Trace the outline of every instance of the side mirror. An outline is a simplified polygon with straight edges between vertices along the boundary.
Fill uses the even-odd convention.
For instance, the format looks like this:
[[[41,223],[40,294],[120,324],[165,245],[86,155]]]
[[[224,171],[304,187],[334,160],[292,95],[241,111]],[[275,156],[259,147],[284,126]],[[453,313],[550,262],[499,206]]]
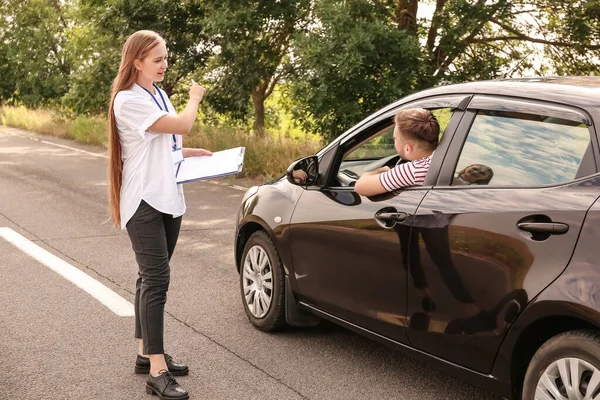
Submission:
[[[316,155],[299,159],[292,163],[288,168],[286,172],[287,180],[294,185],[305,186],[310,186],[315,184],[318,178],[319,169],[318,166],[318,158]]]

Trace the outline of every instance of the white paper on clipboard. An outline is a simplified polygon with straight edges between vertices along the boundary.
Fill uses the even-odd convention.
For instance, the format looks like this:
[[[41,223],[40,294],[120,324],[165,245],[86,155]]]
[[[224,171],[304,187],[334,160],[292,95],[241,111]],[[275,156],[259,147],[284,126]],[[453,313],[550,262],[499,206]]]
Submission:
[[[210,156],[186,157],[183,162],[179,164],[179,166],[176,177],[177,183],[184,183],[199,180],[221,177],[236,174],[242,171],[243,163],[245,152],[245,147],[239,147],[231,149],[215,152]]]

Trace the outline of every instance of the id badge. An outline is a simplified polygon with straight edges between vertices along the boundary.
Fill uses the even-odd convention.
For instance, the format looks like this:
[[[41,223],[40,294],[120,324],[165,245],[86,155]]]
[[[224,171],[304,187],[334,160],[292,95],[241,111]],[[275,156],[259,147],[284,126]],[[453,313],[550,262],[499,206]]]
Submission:
[[[183,153],[181,148],[176,149],[172,150],[172,154],[173,164],[176,165],[184,161]]]

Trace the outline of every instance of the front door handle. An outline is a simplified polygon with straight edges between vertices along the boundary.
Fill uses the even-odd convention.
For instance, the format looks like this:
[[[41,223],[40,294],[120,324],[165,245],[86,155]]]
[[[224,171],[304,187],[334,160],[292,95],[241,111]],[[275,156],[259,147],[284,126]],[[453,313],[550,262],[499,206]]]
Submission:
[[[382,212],[384,213],[379,213],[374,217],[380,220],[388,221],[401,222],[407,219],[408,215],[408,214],[401,212]]]
[[[388,229],[393,228],[396,223],[403,222],[408,218],[408,214],[403,212],[399,212],[392,207],[387,207],[382,209],[375,213],[374,218],[378,224],[384,228]]]
[[[517,224],[517,227],[521,230],[528,232],[535,233],[563,234],[569,230],[569,225],[564,223],[552,222],[522,222]]]

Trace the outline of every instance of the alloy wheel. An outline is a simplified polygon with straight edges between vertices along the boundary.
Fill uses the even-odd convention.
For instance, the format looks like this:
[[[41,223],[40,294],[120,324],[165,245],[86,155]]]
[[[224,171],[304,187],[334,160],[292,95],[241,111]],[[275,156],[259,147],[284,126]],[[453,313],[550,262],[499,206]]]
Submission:
[[[247,252],[243,266],[243,289],[244,297],[247,307],[254,317],[259,318],[263,318],[267,313],[271,304],[273,292],[273,281],[271,264],[267,253],[261,246],[255,245]]]
[[[547,367],[538,382],[535,394],[535,400],[600,400],[600,370],[588,362],[577,358],[563,358],[555,361]]]

